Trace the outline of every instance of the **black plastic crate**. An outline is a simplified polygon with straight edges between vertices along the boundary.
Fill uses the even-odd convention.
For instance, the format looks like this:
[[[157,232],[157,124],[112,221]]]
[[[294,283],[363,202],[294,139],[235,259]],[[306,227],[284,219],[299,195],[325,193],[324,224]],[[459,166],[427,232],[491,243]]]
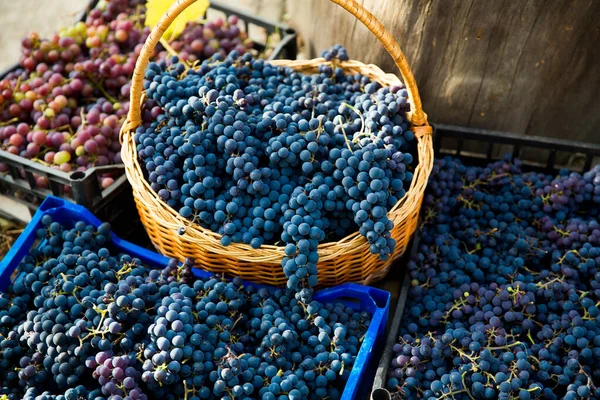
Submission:
[[[255,27],[263,29],[265,34],[264,42],[254,42],[254,49],[261,53],[267,49],[269,37],[276,35],[279,40],[267,58],[267,60],[282,59],[286,59],[295,60],[297,56],[297,35],[296,31],[285,24],[272,22],[261,17],[250,14],[237,8],[230,3],[226,3],[218,0],[211,0],[208,12],[213,11],[217,11],[221,12],[227,16],[236,15],[239,19],[246,32],[248,32]]]
[[[521,160],[525,169],[534,170],[547,173],[554,173],[563,168],[579,172],[589,170],[592,166],[600,164],[600,145],[573,141],[534,136],[529,136],[497,131],[493,131],[440,124],[434,124],[434,151],[436,158],[450,155],[459,158],[469,165],[482,165],[501,159],[508,153]],[[374,381],[371,394],[371,400],[390,400],[391,396],[386,386],[388,368],[393,356],[392,347],[398,339],[398,331],[402,320],[410,286],[410,279],[406,270],[406,263],[418,250],[420,236],[418,228],[412,240],[410,255],[402,258],[398,269],[401,276],[401,285],[397,302],[388,324],[387,336]]]
[[[111,165],[91,168],[85,171],[64,172],[21,157],[5,151],[0,150],[0,162],[8,164],[8,172],[0,176],[0,195],[11,198],[26,207],[33,212],[48,194],[66,198],[96,211],[100,210],[110,201],[126,190],[131,197],[131,190],[127,182],[123,165]],[[99,176],[105,174],[115,174],[115,182],[105,190],[101,188],[99,182]],[[34,173],[48,178],[49,184],[48,189],[36,187]],[[28,222],[26,218],[19,218],[24,222]]]
[[[0,163],[9,164],[9,172],[0,174],[0,214],[27,223],[36,209],[47,195],[62,197],[84,206],[104,220],[111,222],[120,236],[128,238],[130,227],[119,229],[119,224],[114,224],[124,215],[128,216],[127,220],[133,225],[131,215],[137,215],[131,193],[131,188],[127,182],[123,164],[91,168],[84,172],[76,172],[66,173],[0,150]],[[285,24],[274,23],[242,11],[233,6],[212,0],[208,12],[213,11],[227,15],[237,15],[243,28],[247,32],[255,26],[265,31],[264,43],[253,41],[256,52],[263,53],[268,46],[268,39],[274,35],[279,36],[278,41],[266,59],[282,58],[295,59],[297,54],[297,33]],[[115,181],[109,188],[103,190],[99,185],[98,176],[105,173],[113,174]],[[48,178],[49,190],[36,187],[34,173]],[[77,21],[85,21],[89,10],[93,9],[98,1],[92,0]],[[19,68],[17,63],[0,74],[0,79]],[[67,194],[64,189],[66,185],[69,189]]]
[[[450,125],[436,124],[434,128],[434,150],[436,157],[450,155],[459,157],[465,161],[474,164],[480,164],[502,159],[508,153],[521,160],[526,168],[552,173],[564,168],[579,172],[589,170],[591,166],[600,163],[600,144],[595,144],[536,136],[530,136],[504,132],[454,126]]]

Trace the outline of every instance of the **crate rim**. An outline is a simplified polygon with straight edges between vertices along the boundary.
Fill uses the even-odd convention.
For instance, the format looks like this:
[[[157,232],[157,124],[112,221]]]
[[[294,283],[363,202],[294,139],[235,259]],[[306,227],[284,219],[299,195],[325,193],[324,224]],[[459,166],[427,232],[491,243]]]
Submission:
[[[449,133],[455,137],[470,140],[490,141],[494,140],[494,143],[538,147],[560,151],[568,151],[586,153],[592,154],[596,156],[600,156],[600,144],[549,137],[519,134],[511,132],[468,127],[455,125],[432,123],[434,130],[434,150],[438,151],[444,133]]]

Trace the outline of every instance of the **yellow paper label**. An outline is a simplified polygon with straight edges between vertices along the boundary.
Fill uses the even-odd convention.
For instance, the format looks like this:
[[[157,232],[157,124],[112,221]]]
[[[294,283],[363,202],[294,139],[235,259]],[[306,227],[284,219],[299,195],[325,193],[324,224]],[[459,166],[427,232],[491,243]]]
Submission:
[[[170,25],[163,35],[164,39],[171,40],[176,39],[184,29],[188,22],[197,20],[203,17],[210,4],[208,0],[197,0],[184,10]],[[147,0],[145,25],[149,27],[153,28],[164,14],[174,2],[174,0]]]

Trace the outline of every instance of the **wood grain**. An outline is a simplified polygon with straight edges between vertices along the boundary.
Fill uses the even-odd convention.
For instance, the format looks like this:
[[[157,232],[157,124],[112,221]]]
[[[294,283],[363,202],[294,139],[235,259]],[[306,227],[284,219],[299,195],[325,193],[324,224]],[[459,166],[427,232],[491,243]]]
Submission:
[[[394,34],[404,51],[415,73],[426,111],[430,121],[600,143],[600,0],[363,0],[362,4],[381,20]],[[363,26],[330,2],[322,0],[287,0],[291,21],[304,37],[311,57],[337,42],[347,47],[352,58],[378,65],[388,72],[395,72],[393,62]]]

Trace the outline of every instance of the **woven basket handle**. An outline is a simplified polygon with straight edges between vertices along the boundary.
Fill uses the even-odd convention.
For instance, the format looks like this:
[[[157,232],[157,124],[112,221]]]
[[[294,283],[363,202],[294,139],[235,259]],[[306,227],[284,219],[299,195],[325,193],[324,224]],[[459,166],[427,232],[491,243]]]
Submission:
[[[416,128],[417,134],[431,133],[431,129],[428,125],[426,115],[423,111],[421,101],[413,74],[403,52],[388,30],[369,12],[354,0],[329,0],[342,7],[363,23],[378,39],[394,60],[400,72],[407,89],[411,106],[411,122]],[[197,0],[177,0],[162,17],[152,30],[145,43],[136,63],[132,81],[129,111],[127,121],[121,132],[134,129],[141,124],[141,99],[143,88],[143,78],[151,57],[156,46],[163,34],[177,16]]]

